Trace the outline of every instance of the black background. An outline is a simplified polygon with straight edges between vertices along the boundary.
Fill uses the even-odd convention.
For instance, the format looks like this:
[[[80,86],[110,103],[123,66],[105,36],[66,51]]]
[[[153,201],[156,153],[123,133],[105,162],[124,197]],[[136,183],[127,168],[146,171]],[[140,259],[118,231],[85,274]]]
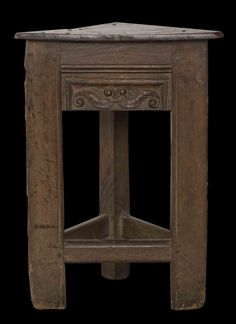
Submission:
[[[233,117],[230,94],[234,92],[230,89],[229,72],[234,68],[230,48],[230,8],[203,2],[192,3],[174,2],[132,2],[111,1],[106,3],[70,1],[61,3],[45,2],[7,4],[6,16],[8,21],[4,26],[4,44],[2,69],[6,86],[1,97],[6,98],[9,114],[8,123],[2,122],[2,128],[7,130],[7,145],[10,150],[9,160],[13,161],[13,180],[9,179],[11,191],[14,195],[8,207],[8,215],[4,219],[8,230],[3,230],[4,241],[8,258],[4,261],[6,273],[3,282],[5,288],[3,309],[7,311],[9,317],[17,315],[20,319],[36,321],[60,320],[86,323],[92,320],[112,323],[118,321],[143,322],[148,323],[180,320],[184,323],[211,319],[215,316],[226,319],[232,310],[230,292],[231,288],[227,249],[231,240],[226,240],[230,218],[228,204],[223,203],[222,192],[228,190],[224,179],[233,176],[228,174],[229,139],[232,135],[229,115]],[[209,41],[209,219],[208,223],[209,233],[208,250],[207,297],[205,306],[199,310],[183,312],[170,312],[169,295],[169,264],[142,264],[132,265],[129,279],[122,281],[111,281],[101,278],[99,265],[75,265],[67,266],[67,309],[63,311],[36,311],[31,306],[27,268],[27,228],[25,170],[24,80],[24,41],[13,40],[14,33],[20,31],[68,28],[99,24],[113,21],[220,30],[225,34],[224,39]],[[169,189],[166,185],[169,174],[168,114],[161,113],[157,116],[142,115],[135,113],[130,119],[130,162],[132,171],[131,176],[131,209],[134,216],[141,217],[159,224],[168,226],[168,193]],[[79,119],[76,113],[64,116],[65,184],[65,200],[66,222],[68,226],[77,222],[98,215],[98,171],[96,166],[98,159],[98,115],[82,113]],[[153,151],[157,149],[158,157],[154,156]],[[153,216],[158,215],[158,220]]]

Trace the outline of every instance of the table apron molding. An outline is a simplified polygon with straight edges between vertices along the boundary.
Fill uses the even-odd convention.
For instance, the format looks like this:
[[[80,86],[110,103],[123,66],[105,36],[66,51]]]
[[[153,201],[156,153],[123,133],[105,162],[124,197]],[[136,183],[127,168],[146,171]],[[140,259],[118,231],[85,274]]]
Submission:
[[[128,65],[130,64],[124,65],[78,65],[62,64],[61,67],[61,72],[64,73],[84,73],[82,72],[91,73],[95,72],[106,73],[119,72],[134,73],[159,73],[159,72],[163,73],[165,72],[170,73],[172,70],[172,65],[168,64],[156,65]]]
[[[166,111],[171,110],[171,73],[172,69],[170,65],[140,66],[120,66],[78,66],[67,66],[63,65],[61,70],[62,72],[62,93],[65,93],[62,99],[63,105],[62,110],[108,110],[161,110]]]

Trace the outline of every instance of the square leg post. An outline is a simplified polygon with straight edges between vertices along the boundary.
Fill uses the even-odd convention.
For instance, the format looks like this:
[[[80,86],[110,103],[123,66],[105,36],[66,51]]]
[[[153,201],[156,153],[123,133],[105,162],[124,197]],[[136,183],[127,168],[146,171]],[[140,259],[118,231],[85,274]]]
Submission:
[[[60,309],[65,308],[66,299],[65,292],[65,276],[63,251],[63,236],[64,232],[63,219],[63,186],[62,163],[62,131],[61,114],[60,91],[60,60],[57,51],[57,45],[52,43],[28,41],[25,60],[26,76],[25,88],[26,92],[26,119],[27,141],[27,185],[28,207],[28,241],[29,263],[29,273],[31,296],[34,307],[38,309]]]
[[[128,112],[101,111],[100,114],[100,214],[108,217],[109,227],[109,235],[108,239],[113,240],[118,240],[122,238],[123,232],[123,216],[129,215],[129,182],[128,137]],[[129,264],[125,263],[108,263],[102,263],[102,276],[109,279],[123,279],[128,277],[129,273]]]
[[[177,310],[194,309],[202,307],[205,300],[206,266],[207,222],[207,41],[201,41],[193,43],[183,43],[175,45],[173,77],[174,81],[173,97],[174,101],[171,124],[172,147],[171,196],[172,201],[171,204],[172,209],[171,222],[172,250],[171,275],[171,308]]]

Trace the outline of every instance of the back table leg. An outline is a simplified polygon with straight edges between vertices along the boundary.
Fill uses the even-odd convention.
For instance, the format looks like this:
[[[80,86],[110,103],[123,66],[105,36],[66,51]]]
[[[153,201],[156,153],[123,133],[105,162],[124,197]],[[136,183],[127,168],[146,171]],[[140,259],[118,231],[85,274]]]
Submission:
[[[121,239],[123,235],[123,226],[122,215],[129,215],[129,186],[128,133],[128,112],[118,112],[106,111],[104,112],[100,112],[100,215],[107,215],[109,219],[109,239]],[[123,279],[128,277],[129,273],[129,264],[123,263],[118,264],[112,263],[102,263],[102,276],[109,279]]]

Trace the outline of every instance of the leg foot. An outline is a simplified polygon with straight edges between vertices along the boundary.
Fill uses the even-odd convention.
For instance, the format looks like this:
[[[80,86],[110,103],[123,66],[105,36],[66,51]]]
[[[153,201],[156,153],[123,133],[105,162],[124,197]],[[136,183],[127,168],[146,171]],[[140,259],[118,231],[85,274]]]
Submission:
[[[107,262],[109,263],[105,263],[101,264],[101,268],[102,276],[107,279],[117,280],[126,279],[129,275],[129,271],[130,267],[128,263],[113,263]]]

